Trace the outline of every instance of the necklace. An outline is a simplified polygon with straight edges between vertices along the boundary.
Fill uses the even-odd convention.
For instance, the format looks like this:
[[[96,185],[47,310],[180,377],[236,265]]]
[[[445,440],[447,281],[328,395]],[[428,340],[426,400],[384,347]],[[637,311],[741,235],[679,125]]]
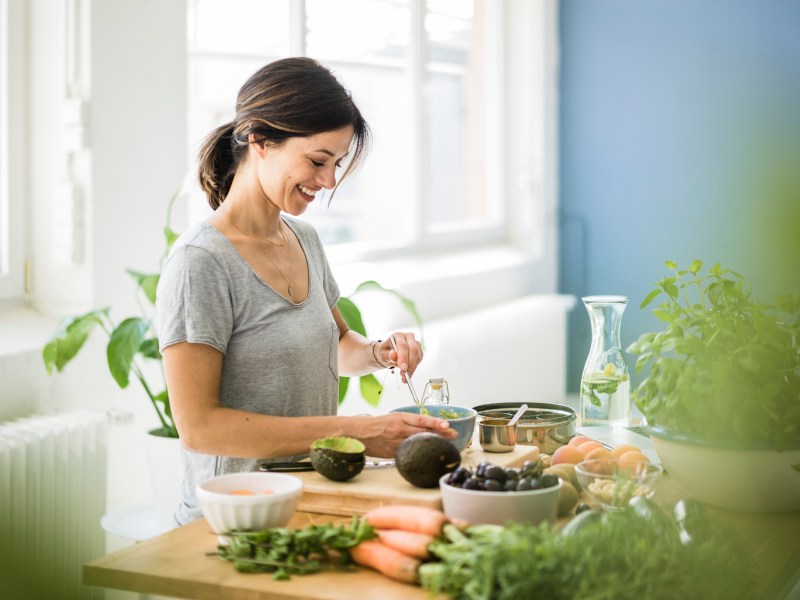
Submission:
[[[225,215],[231,224],[242,233],[261,242],[260,246],[264,255],[267,259],[276,269],[286,284],[289,298],[294,301],[292,286],[292,271],[291,248],[288,243],[288,238],[282,227],[279,226],[279,231],[282,235],[283,241],[279,243],[273,241],[268,238],[254,235],[243,230],[237,225],[226,211]],[[282,247],[287,246],[289,269],[289,277],[287,279],[283,272],[268,254],[268,247],[262,243],[267,242],[275,246]]]
[[[243,234],[263,242],[267,242],[272,245],[282,247],[287,245],[288,241],[287,237],[282,227],[281,228],[279,224],[279,232],[283,238],[283,242],[275,242],[266,237],[258,236],[243,230],[236,223],[230,216],[226,210],[225,215],[229,221],[237,230]]]
[[[262,250],[265,256],[278,272],[286,284],[289,298],[294,301],[292,286],[292,270],[291,251],[291,247],[286,248],[288,252],[289,272],[289,276],[287,280],[282,271],[272,259],[267,252],[267,247],[262,245]],[[285,232],[283,237],[286,239]]]

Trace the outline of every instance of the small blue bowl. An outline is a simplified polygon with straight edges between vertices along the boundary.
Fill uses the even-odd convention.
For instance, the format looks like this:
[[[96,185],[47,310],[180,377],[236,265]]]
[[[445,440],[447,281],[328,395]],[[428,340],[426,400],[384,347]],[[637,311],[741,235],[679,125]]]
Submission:
[[[450,440],[460,452],[467,448],[472,438],[476,420],[477,412],[470,408],[451,405],[431,405],[423,407],[423,411],[427,411],[428,415],[445,419],[449,421],[451,428],[458,432],[458,437]],[[400,412],[416,414],[420,413],[419,407],[415,406],[406,406],[391,410],[390,412]],[[457,418],[453,418],[454,413]]]

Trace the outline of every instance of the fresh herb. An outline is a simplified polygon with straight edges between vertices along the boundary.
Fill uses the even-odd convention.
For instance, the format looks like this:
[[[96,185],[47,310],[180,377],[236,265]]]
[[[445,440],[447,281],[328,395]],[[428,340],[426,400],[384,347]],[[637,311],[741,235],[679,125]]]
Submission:
[[[600,600],[699,598],[710,599],[753,598],[752,567],[749,556],[739,548],[724,530],[717,528],[701,542],[683,543],[681,526],[656,508],[657,516],[651,510],[629,506],[621,512],[606,513],[594,519],[584,519],[584,525],[563,536],[548,523],[535,526],[511,522],[505,527],[490,525],[472,526],[462,532],[451,525],[445,527],[445,539],[430,545],[431,552],[441,560],[419,567],[422,586],[435,593],[445,593],[455,599],[480,600],[515,600],[529,598]]]
[[[687,269],[679,269],[673,261],[665,263],[673,274],[660,280],[640,305],[643,309],[659,297],[664,300],[651,312],[667,325],[663,331],[643,334],[627,351],[639,355],[635,365],[638,372],[649,366],[649,374],[634,391],[633,398],[650,425],[659,425],[713,441],[761,443],[780,449],[792,448],[800,439],[800,293],[780,297],[772,305],[752,301],[749,286],[743,276],[716,264],[705,274],[701,274],[703,263],[696,259]]]
[[[294,575],[310,574],[325,569],[352,570],[352,561],[348,551],[363,541],[377,537],[373,528],[365,520],[354,517],[350,526],[329,524],[313,525],[300,529],[274,528],[258,531],[233,530],[226,533],[230,540],[228,544],[218,546],[217,555],[233,563],[237,571],[251,573],[272,573],[272,579],[285,580]],[[333,562],[331,554],[340,558]]]
[[[601,399],[597,394],[606,394],[611,397],[617,390],[622,382],[628,381],[628,376],[625,372],[621,375],[604,375],[602,372],[585,377],[582,381],[582,393],[583,397],[588,398],[592,404],[598,407],[602,405]]]

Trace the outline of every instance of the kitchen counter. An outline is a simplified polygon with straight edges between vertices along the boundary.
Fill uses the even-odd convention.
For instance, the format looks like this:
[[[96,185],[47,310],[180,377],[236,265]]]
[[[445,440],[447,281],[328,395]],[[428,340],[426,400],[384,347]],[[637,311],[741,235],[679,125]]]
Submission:
[[[243,574],[236,572],[231,563],[222,560],[215,556],[216,538],[205,520],[202,519],[157,537],[87,563],[84,567],[84,584],[180,598],[239,600],[257,600],[298,598],[330,600],[379,597],[383,600],[406,600],[431,598],[422,588],[395,582],[373,571],[360,568],[354,572],[324,572],[303,576],[295,576],[289,581],[274,581],[269,574]],[[751,551],[759,577],[757,598],[785,598],[800,579],[800,512],[768,515],[745,514],[710,509],[734,529]],[[289,526],[299,528],[315,523],[349,522],[350,518],[341,507],[332,513],[310,512],[307,507],[295,514]],[[654,499],[662,506],[669,507],[685,495],[677,483],[665,474]]]

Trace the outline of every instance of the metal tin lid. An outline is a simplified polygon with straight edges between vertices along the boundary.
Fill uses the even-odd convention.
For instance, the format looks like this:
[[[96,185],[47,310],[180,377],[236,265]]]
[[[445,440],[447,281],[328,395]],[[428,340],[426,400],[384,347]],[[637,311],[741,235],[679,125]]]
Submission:
[[[550,426],[575,421],[576,417],[575,411],[571,407],[564,405],[544,403],[527,403],[529,408],[520,419],[519,424],[525,426]],[[495,403],[476,406],[473,408],[478,412],[478,416],[494,418],[510,418],[523,403]]]

